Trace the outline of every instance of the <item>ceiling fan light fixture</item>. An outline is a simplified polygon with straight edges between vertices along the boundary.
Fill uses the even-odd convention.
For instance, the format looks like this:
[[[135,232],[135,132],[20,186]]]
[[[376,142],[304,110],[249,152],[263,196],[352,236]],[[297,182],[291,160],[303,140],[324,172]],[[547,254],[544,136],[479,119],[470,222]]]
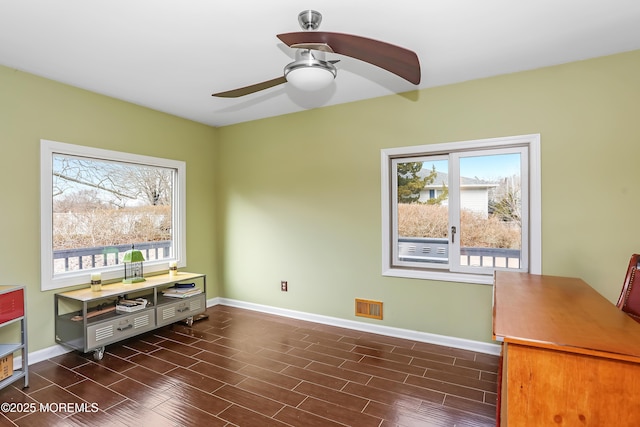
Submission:
[[[336,75],[336,68],[330,63],[312,65],[308,64],[301,64],[291,63],[285,69],[285,78],[296,88],[307,91],[314,91],[322,89],[330,85]]]
[[[300,12],[298,20],[303,32],[284,33],[276,35],[285,45],[295,50],[295,60],[284,68],[283,76],[255,84],[228,91],[213,93],[215,97],[235,98],[253,93],[286,83],[305,91],[315,91],[329,86],[338,73],[334,66],[339,60],[326,60],[326,54],[337,54],[347,56],[381,68],[394,74],[417,86],[421,79],[420,63],[416,53],[407,49],[384,42],[350,34],[316,31],[322,20],[322,15],[313,9]]]
[[[336,67],[330,61],[324,61],[324,52],[313,52],[301,49],[296,54],[296,61],[289,64],[284,68],[284,76],[288,82],[292,84],[296,88],[307,91],[314,91],[322,89],[330,85],[337,75]]]

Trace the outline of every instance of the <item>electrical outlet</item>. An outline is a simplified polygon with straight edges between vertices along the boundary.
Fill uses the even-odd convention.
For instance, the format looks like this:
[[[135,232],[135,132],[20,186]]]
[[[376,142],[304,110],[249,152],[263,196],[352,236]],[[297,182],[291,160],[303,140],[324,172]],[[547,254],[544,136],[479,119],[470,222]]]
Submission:
[[[286,281],[281,281],[281,291],[286,292],[288,291],[288,282]]]

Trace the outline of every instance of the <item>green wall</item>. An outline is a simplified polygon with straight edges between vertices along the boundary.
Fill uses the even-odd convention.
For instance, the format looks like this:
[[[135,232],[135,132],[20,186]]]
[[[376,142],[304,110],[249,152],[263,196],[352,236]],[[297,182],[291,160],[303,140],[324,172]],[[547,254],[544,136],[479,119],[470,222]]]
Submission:
[[[640,232],[636,225],[640,202],[635,186],[640,180],[640,128],[639,111],[640,87],[640,50],[618,55],[320,109],[219,128],[218,199],[222,297],[353,320],[354,298],[383,300],[385,319],[379,324],[482,341],[491,342],[491,286],[381,277],[380,149],[384,148],[536,133],[541,133],[543,274],[581,277],[612,302],[617,300],[630,254],[640,251]],[[289,281],[289,293],[279,291],[280,279]]]
[[[217,130],[213,128],[58,83],[0,66],[0,144],[2,151],[0,215],[0,265],[2,272],[0,284],[19,284],[27,286],[29,351],[35,351],[54,345],[54,291],[40,292],[40,183],[39,162],[40,138],[75,144],[186,161],[187,167],[187,270],[208,273],[208,297],[216,297],[218,293],[216,254],[215,207],[213,194],[215,185],[214,164],[217,158],[216,149]]]
[[[491,290],[490,286],[381,277],[380,150],[384,148],[534,133],[540,133],[542,150],[543,274],[580,276],[611,301],[616,301],[630,254],[640,251],[640,233],[635,226],[640,200],[634,187],[640,178],[636,153],[639,144],[640,51],[619,55],[265,119],[216,129],[0,66],[0,140],[3,156],[3,195],[0,199],[0,266],[3,272],[1,284],[23,284],[27,286],[30,352],[54,345],[53,293],[40,292],[39,140],[45,139],[187,161],[187,231],[188,269],[208,273],[208,298],[219,296],[294,310],[482,341],[491,342]],[[385,318],[381,322],[353,317],[355,297],[383,300]],[[279,292],[280,279],[289,281],[289,293]]]

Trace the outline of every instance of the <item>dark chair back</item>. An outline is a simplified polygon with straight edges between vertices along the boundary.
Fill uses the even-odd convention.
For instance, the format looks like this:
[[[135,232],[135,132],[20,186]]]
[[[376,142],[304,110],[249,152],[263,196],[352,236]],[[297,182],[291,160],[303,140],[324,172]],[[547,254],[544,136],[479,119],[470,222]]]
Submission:
[[[640,274],[638,271],[640,260],[640,254],[632,254],[628,267],[623,286],[617,305],[617,307],[626,313],[635,320],[640,323]]]

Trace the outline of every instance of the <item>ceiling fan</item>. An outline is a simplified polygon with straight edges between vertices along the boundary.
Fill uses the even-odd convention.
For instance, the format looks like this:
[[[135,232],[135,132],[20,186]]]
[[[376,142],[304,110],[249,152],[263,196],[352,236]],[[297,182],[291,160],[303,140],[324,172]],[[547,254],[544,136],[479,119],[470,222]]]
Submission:
[[[298,22],[304,31],[290,33],[278,34],[277,37],[288,46],[296,49],[295,60],[284,67],[284,76],[259,83],[228,91],[215,93],[211,96],[233,98],[244,96],[288,82],[300,89],[307,90],[317,90],[329,85],[337,75],[337,70],[334,65],[339,60],[326,60],[326,53],[335,53],[351,57],[366,62],[384,69],[416,85],[420,83],[421,75],[419,60],[415,52],[398,46],[368,38],[348,34],[316,31],[322,21],[322,16],[318,11],[308,10],[300,13],[298,17]]]

